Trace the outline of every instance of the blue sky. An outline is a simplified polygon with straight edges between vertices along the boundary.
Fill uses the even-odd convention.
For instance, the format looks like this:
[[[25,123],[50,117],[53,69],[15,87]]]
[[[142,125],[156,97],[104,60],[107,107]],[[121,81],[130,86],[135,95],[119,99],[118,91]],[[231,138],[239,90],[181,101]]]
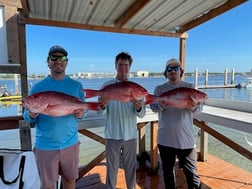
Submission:
[[[63,45],[69,54],[69,61],[67,69],[67,74],[73,74],[79,72],[114,72],[114,58],[119,52],[124,51],[132,55],[133,59],[133,63],[131,71],[142,70],[153,72],[162,72],[166,61],[170,58],[178,58],[179,54],[179,38],[148,36],[122,34],[103,32],[98,32],[85,30],[51,27],[28,25],[26,29],[28,74],[48,74],[48,69],[46,62],[49,47],[55,44]],[[186,67],[185,72],[193,72],[197,67],[201,73],[207,69],[211,72],[223,72],[227,68],[230,72],[233,68],[237,72],[249,72],[252,68],[252,21],[251,16],[252,2],[249,1],[195,28],[188,31],[189,38],[186,41]]]

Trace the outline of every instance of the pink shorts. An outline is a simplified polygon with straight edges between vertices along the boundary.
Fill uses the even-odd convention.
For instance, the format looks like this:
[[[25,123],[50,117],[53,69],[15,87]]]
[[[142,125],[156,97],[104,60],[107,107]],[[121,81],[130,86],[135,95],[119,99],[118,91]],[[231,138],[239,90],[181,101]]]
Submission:
[[[41,180],[41,188],[48,188],[54,186],[58,179],[58,175],[61,175],[62,179],[71,180],[75,180],[78,178],[79,172],[78,174],[79,156],[79,149],[80,143],[78,143],[74,145],[65,149],[59,150],[44,150],[34,149],[34,151],[36,158],[38,168]]]

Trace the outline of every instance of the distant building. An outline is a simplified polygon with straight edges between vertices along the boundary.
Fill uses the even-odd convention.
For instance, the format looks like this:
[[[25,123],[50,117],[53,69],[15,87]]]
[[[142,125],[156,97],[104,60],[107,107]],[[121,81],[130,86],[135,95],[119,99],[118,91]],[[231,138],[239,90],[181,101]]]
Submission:
[[[71,77],[76,78],[106,78],[115,77],[115,73],[111,72],[112,73],[106,72],[99,73],[97,72],[98,73],[92,72],[79,72],[75,74]]]
[[[116,73],[114,72],[79,72],[75,74],[71,77],[76,78],[112,78],[116,77]],[[149,77],[149,72],[147,71],[137,71],[135,72],[131,72],[129,73],[129,77]]]
[[[136,76],[139,77],[149,77],[149,72],[147,71],[136,71]]]
[[[91,78],[92,77],[92,73],[85,72],[87,73],[82,72],[78,72],[75,76],[75,77],[80,78]]]

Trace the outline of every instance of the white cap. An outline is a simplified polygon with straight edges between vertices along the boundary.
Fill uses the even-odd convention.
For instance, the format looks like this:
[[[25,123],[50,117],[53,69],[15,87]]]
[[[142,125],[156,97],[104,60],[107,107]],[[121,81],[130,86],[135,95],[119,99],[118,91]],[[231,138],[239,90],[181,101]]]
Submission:
[[[166,64],[166,67],[173,63],[176,63],[180,65],[181,64],[179,60],[174,58],[170,59],[169,59]]]

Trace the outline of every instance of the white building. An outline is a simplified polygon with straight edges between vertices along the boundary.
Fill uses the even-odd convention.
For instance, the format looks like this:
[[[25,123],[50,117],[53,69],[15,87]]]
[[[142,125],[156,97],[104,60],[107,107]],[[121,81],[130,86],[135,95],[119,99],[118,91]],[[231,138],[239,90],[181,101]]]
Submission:
[[[136,76],[139,77],[148,77],[149,76],[149,72],[147,71],[136,71]]]

